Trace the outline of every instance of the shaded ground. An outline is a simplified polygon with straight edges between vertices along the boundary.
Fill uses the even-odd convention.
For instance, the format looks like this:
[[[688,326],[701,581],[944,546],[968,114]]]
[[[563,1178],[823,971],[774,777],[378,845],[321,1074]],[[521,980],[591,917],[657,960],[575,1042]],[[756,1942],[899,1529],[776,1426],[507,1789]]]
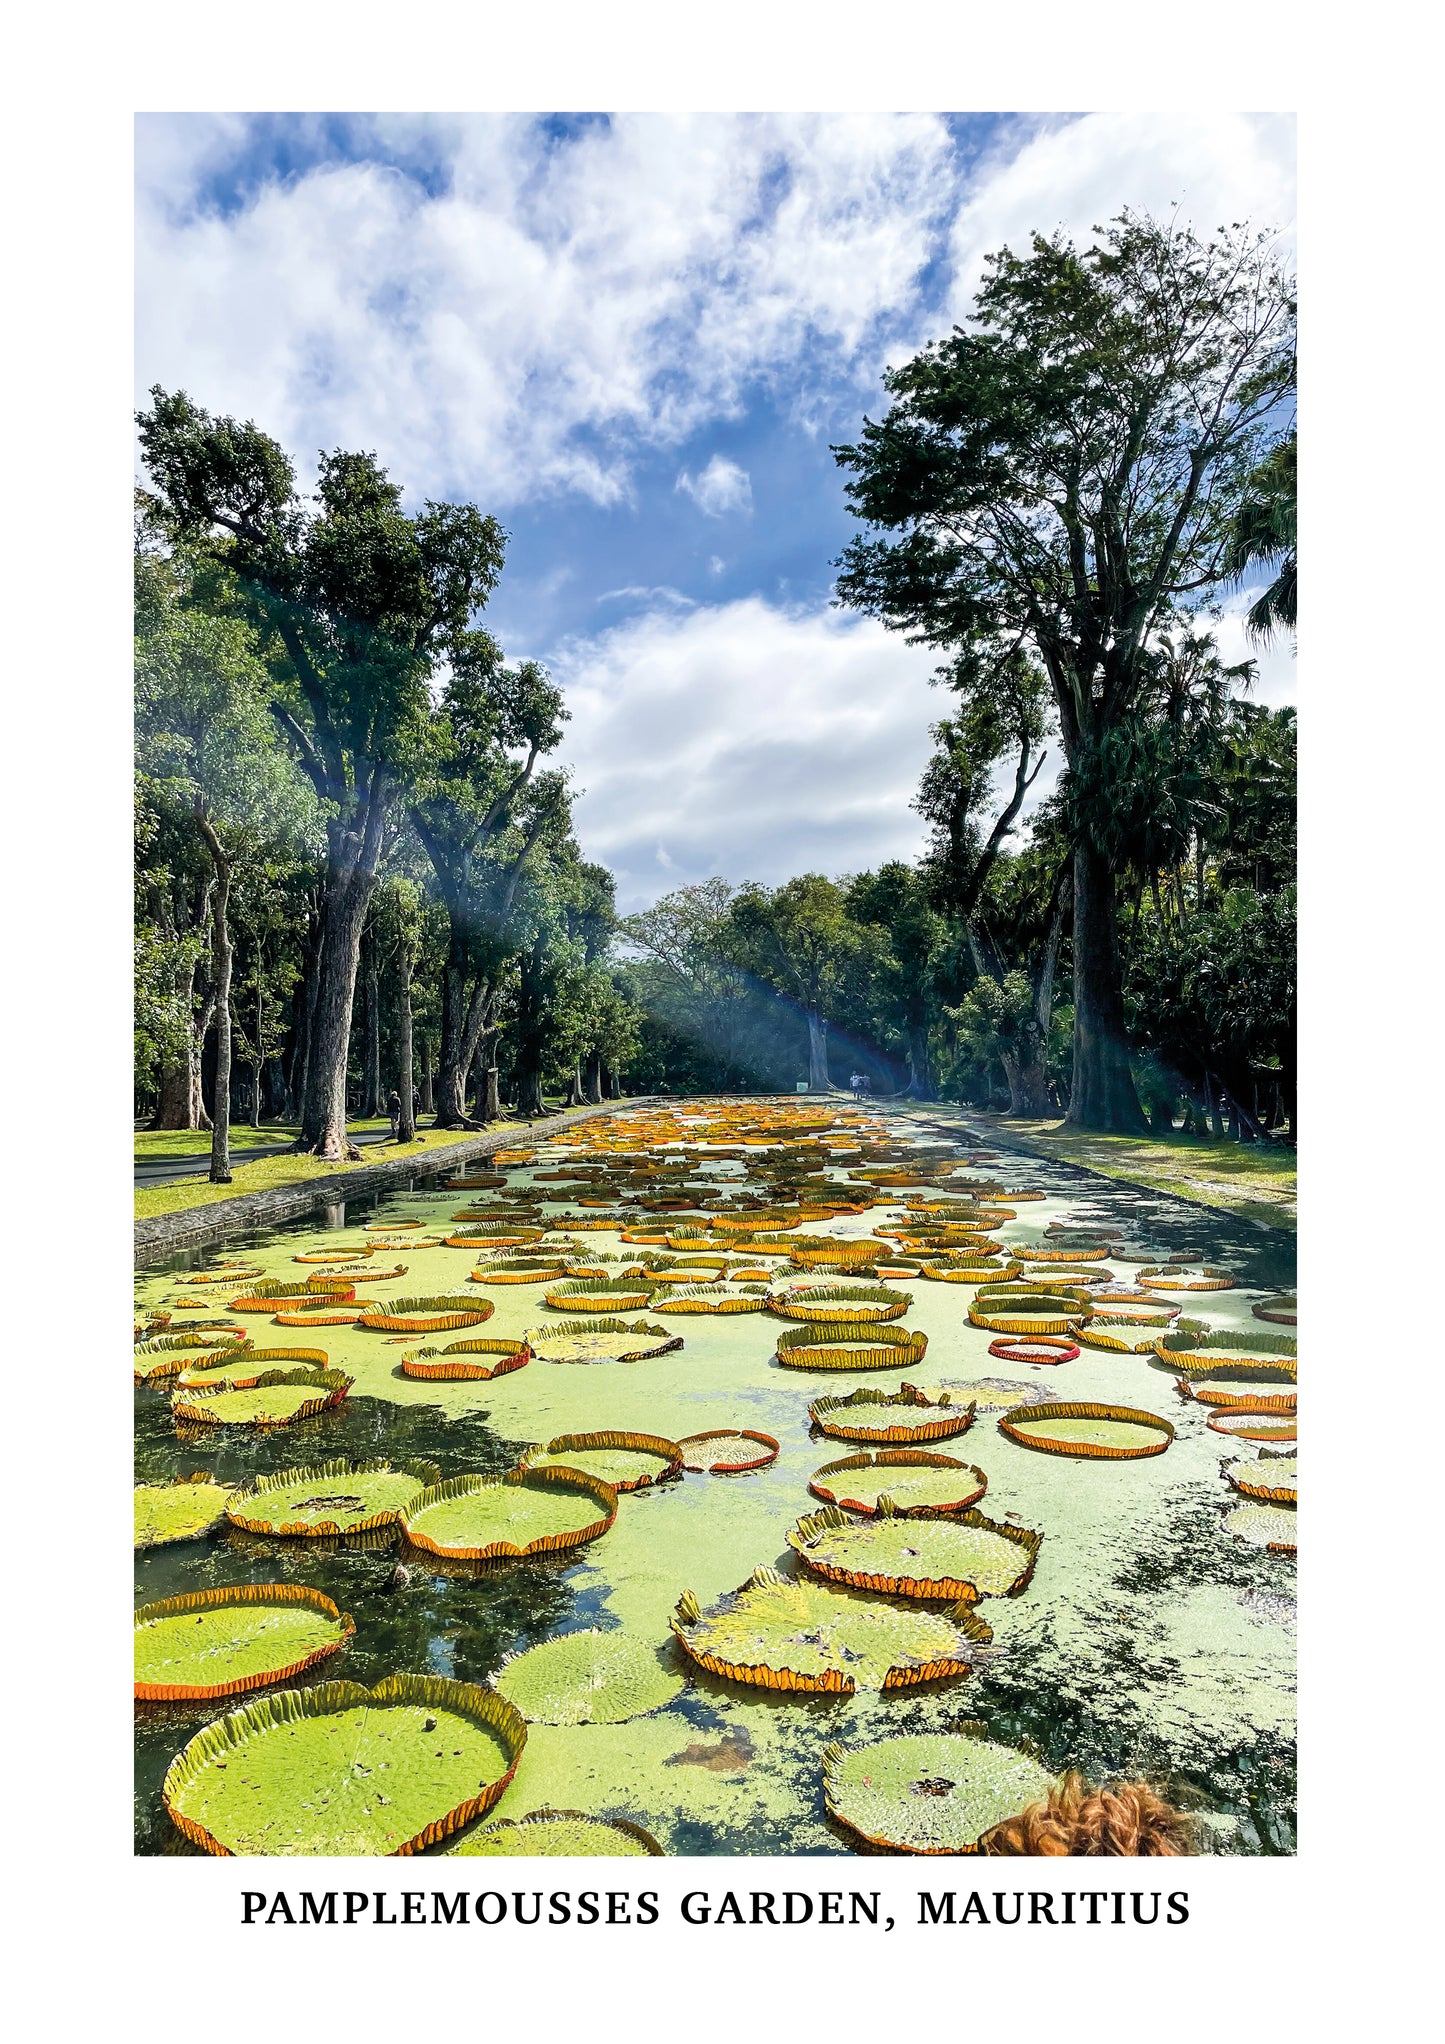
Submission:
[[[969,1120],[988,1127],[1009,1145],[1037,1155],[1054,1157],[1116,1179],[1175,1195],[1268,1227],[1294,1230],[1297,1224],[1297,1162],[1295,1150],[1280,1145],[1236,1142],[1182,1134],[1141,1137],[1088,1134],[1065,1130],[1061,1122],[1016,1120],[969,1111]]]

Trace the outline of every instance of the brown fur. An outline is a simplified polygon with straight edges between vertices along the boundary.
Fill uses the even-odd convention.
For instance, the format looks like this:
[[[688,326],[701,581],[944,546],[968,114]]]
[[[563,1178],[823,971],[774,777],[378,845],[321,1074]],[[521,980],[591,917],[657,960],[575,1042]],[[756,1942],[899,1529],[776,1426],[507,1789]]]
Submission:
[[[1185,1856],[1193,1850],[1190,1820],[1167,1803],[1143,1781],[1118,1782],[1094,1791],[1077,1772],[1069,1772],[1046,1799],[1030,1805],[1021,1814],[994,1827],[980,1842],[980,1850],[987,1855],[1068,1856]]]

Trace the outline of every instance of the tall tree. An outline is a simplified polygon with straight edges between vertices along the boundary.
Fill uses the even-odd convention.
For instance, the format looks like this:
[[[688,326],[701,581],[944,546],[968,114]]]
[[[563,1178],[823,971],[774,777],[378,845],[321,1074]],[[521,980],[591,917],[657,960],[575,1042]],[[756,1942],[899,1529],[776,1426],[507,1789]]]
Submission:
[[[805,874],[772,891],[752,883],[740,888],[730,910],[733,955],[786,1000],[797,1004],[808,1023],[809,1091],[833,1091],[828,1061],[827,1040],[829,1018],[853,973],[868,953],[878,951],[876,935],[853,920],[841,885],[819,874]]]
[[[838,599],[952,655],[951,682],[965,695],[991,688],[1004,665],[1026,647],[1047,673],[1070,772],[1088,774],[1113,730],[1130,714],[1150,669],[1154,639],[1180,606],[1201,603],[1228,573],[1233,519],[1248,475],[1283,433],[1294,362],[1294,292],[1267,238],[1232,229],[1202,241],[1183,226],[1125,212],[1082,253],[1064,238],[1035,236],[1024,257],[1005,249],[990,259],[969,324],[884,377],[894,403],[882,422],[866,421],[858,444],[836,448],[852,509],[866,527],[841,558]],[[1068,1120],[1086,1129],[1142,1129],[1126,1044],[1113,867],[1106,849],[1083,835],[1074,850],[1074,1074]]]
[[[148,507],[155,525],[233,579],[256,620],[277,686],[270,710],[323,805],[327,850],[320,906],[320,946],[298,1147],[333,1160],[346,1155],[346,1069],[361,933],[400,789],[421,768],[431,708],[430,684],[444,666],[460,671],[483,650],[474,620],[500,575],[505,544],[501,526],[474,506],[426,502],[415,515],[403,511],[400,490],[372,454],[337,451],[321,456],[316,490],[309,499],[299,492],[292,463],[277,443],[251,423],[210,416],[183,394],[157,388],[138,421],[142,454],[154,488]]]
[[[1243,497],[1234,517],[1226,566],[1229,574],[1238,581],[1260,568],[1273,568],[1272,579],[1246,615],[1247,629],[1253,638],[1267,643],[1283,630],[1294,631],[1297,621],[1297,436],[1293,433],[1273,449],[1247,480]]]
[[[431,863],[448,918],[448,948],[443,974],[435,1116],[438,1128],[477,1126],[467,1111],[465,1089],[479,1046],[488,1043],[495,1021],[501,967],[514,952],[513,917],[517,893],[530,859],[542,841],[565,835],[570,819],[566,776],[555,771],[535,773],[540,759],[557,748],[567,716],[559,691],[535,661],[508,668],[494,644],[479,637],[471,657],[452,672],[436,712],[426,767],[414,783],[409,802],[411,820]],[[483,1101],[483,1120],[496,1111],[494,1098]]]
[[[186,586],[171,564],[142,554],[136,562],[140,599],[137,604],[136,703],[141,768],[154,788],[186,807],[213,868],[209,896],[211,995],[216,1051],[210,1179],[230,1183],[229,1131],[232,1052],[232,946],[229,903],[238,868],[260,861],[278,838],[299,839],[313,819],[314,807],[287,756],[277,745],[269,712],[270,683],[251,627],[239,618],[213,614],[186,601]]]

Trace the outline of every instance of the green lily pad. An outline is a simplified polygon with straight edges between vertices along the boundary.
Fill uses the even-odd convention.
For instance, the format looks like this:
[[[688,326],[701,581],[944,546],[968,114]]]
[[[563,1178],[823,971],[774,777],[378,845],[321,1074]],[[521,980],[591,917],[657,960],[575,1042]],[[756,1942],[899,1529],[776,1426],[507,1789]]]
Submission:
[[[192,1842],[217,1855],[392,1856],[417,1852],[486,1813],[506,1790],[526,1739],[526,1726],[506,1700],[473,1684],[400,1674],[369,1690],[352,1683],[326,1683],[259,1701],[205,1727],[170,1765],[162,1796],[172,1820]]]
[[[968,1854],[976,1852],[983,1834],[1049,1793],[1055,1777],[1033,1756],[973,1734],[901,1735],[851,1749],[834,1743],[823,1754],[824,1795],[830,1815],[869,1843],[887,1850],[915,1854]]]
[[[355,1629],[352,1620],[323,1594],[305,1587],[276,1583],[211,1590],[143,1605],[135,1613],[134,1677],[136,1698],[147,1701],[221,1698],[294,1676],[338,1650]]]
[[[683,1438],[679,1445],[683,1452],[683,1466],[688,1470],[722,1475],[743,1474],[770,1464],[779,1454],[779,1442],[771,1436],[752,1430],[714,1429]]]
[[[585,1857],[634,1857],[663,1856],[663,1849],[643,1828],[621,1820],[610,1821],[576,1812],[543,1809],[519,1820],[501,1819],[470,1833],[446,1849],[445,1856]]]
[[[1297,1458],[1293,1455],[1258,1457],[1228,1464],[1223,1472],[1231,1486],[1245,1496],[1260,1501],[1294,1506],[1297,1502]]]
[[[941,1399],[946,1395],[954,1406],[974,1405],[979,1416],[1007,1411],[1018,1405],[1049,1402],[1051,1391],[1038,1384],[994,1377],[983,1377],[971,1380],[919,1387],[923,1395],[931,1399]]]
[[[216,1425],[282,1426],[323,1411],[345,1398],[354,1380],[341,1372],[304,1370],[264,1374],[255,1388],[207,1392],[195,1389],[174,1394],[170,1405],[176,1422],[189,1426]]]
[[[907,1514],[921,1509],[945,1511],[966,1509],[984,1495],[988,1479],[981,1469],[950,1456],[901,1449],[849,1456],[822,1466],[809,1480],[809,1490],[823,1501],[855,1512],[877,1513],[882,1496],[890,1497],[895,1512]]]
[[[258,1478],[235,1494],[226,1513],[231,1523],[255,1534],[280,1536],[341,1536],[399,1523],[404,1511],[426,1488],[439,1482],[442,1472],[433,1464],[414,1462],[395,1467],[384,1460],[353,1462],[338,1460],[312,1466],[296,1467]]]
[[[1220,1408],[1209,1413],[1207,1424],[1210,1430],[1231,1438],[1282,1443],[1294,1442],[1297,1437],[1297,1415],[1295,1411],[1244,1406]]]
[[[622,1493],[644,1488],[679,1472],[683,1463],[680,1445],[662,1437],[636,1433],[603,1431],[557,1437],[545,1446],[528,1450],[519,1466],[529,1470],[559,1467],[581,1470]]]
[[[1013,1410],[998,1419],[999,1431],[1021,1446],[1055,1454],[1112,1460],[1145,1458],[1166,1451],[1176,1432],[1168,1420],[1143,1410],[1081,1401],[1045,1403]]]
[[[897,1393],[889,1394],[865,1386],[845,1398],[819,1398],[809,1406],[810,1421],[824,1433],[845,1440],[869,1443],[944,1440],[964,1432],[973,1424],[976,1408],[973,1400],[956,1398],[950,1391],[932,1399],[905,1382]]]
[[[1297,1547],[1297,1511],[1295,1507],[1283,1504],[1251,1501],[1234,1507],[1225,1515],[1224,1526],[1229,1533],[1251,1545],[1277,1551],[1294,1553]]]
[[[643,1320],[630,1323],[610,1316],[596,1319],[560,1322],[553,1326],[529,1329],[523,1337],[538,1360],[554,1363],[626,1362],[643,1359],[683,1348],[683,1338],[660,1326]]]
[[[968,1602],[983,1596],[1020,1595],[1031,1577],[1042,1536],[1034,1531],[993,1521],[971,1509],[948,1515],[923,1511],[905,1516],[880,1510],[876,1516],[859,1521],[831,1506],[801,1519],[785,1537],[808,1571],[853,1587],[933,1601]]]
[[[529,1473],[513,1472],[503,1476],[470,1476],[454,1479],[422,1492],[402,1516],[408,1543],[441,1557],[474,1562],[566,1550],[604,1534],[616,1519],[616,1493],[609,1485],[571,1467]]]
[[[222,1523],[234,1486],[203,1479],[180,1479],[170,1484],[136,1487],[134,1491],[134,1544],[137,1550],[200,1537]]]
[[[665,1667],[653,1642],[623,1632],[592,1630],[562,1635],[507,1658],[492,1684],[528,1721],[557,1725],[620,1723],[664,1707],[684,1688],[683,1678]]]
[[[679,1602],[671,1626],[687,1656],[711,1672],[771,1690],[838,1693],[899,1688],[972,1671],[976,1647],[991,1638],[990,1630],[963,1607],[947,1613],[921,1611],[880,1598],[803,1579],[790,1579],[762,1566],[741,1587],[704,1612],[690,1591]]]

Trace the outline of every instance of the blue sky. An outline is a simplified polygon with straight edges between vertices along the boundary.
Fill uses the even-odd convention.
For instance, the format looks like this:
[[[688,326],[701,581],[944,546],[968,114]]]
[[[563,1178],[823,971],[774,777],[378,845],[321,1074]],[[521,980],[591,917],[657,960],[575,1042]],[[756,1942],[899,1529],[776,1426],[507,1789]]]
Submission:
[[[305,465],[321,445],[376,447],[410,498],[465,497],[498,514],[511,534],[507,568],[487,620],[511,654],[544,659],[564,685],[573,714],[565,745],[583,850],[615,868],[624,907],[710,873],[775,881],[799,870],[851,871],[918,849],[918,820],[908,805],[946,699],[929,687],[930,656],[829,605],[832,563],[851,532],[829,443],[853,438],[865,411],[881,412],[880,371],[964,315],[986,251],[1060,225],[1080,235],[1123,206],[1181,209],[1202,228],[1240,218],[1293,233],[1293,125],[1282,115],[1117,115],[143,116],[137,124],[137,388],[183,386],[208,409],[256,418]],[[1266,700],[1293,694],[1285,653],[1262,676]],[[1238,624],[1220,636],[1238,658]]]

